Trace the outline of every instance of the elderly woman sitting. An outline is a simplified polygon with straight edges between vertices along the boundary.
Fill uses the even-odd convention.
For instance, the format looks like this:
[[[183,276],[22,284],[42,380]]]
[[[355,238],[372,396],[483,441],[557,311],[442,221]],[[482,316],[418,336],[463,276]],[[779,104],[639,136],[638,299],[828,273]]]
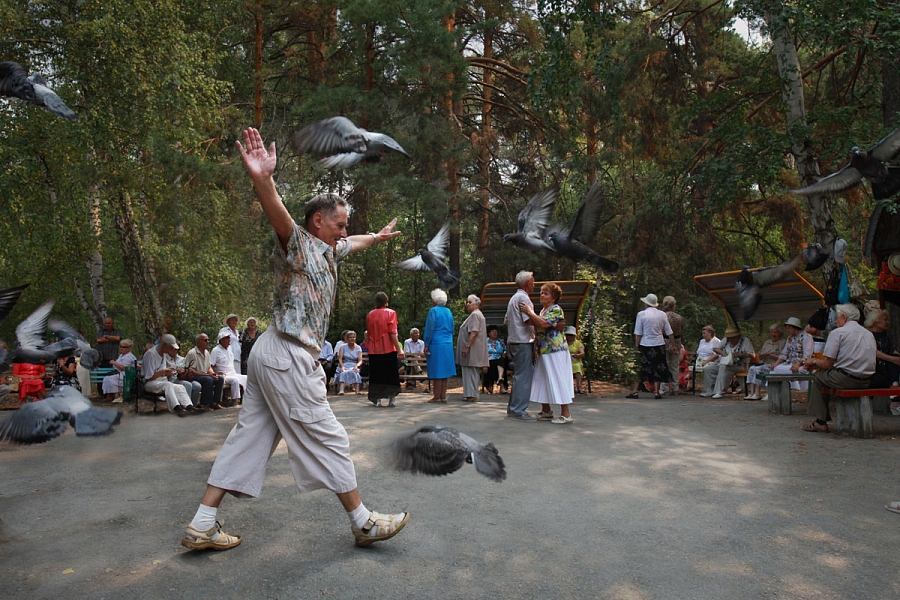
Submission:
[[[900,355],[895,351],[895,347],[887,332],[890,324],[889,312],[881,309],[877,309],[868,313],[865,320],[865,326],[874,336],[876,343],[876,370],[869,383],[870,388],[887,388],[900,384]],[[893,415],[900,415],[900,392],[897,396],[891,398],[890,408]]]
[[[804,374],[808,372],[803,362],[814,355],[814,340],[812,335],[808,334],[802,326],[800,320],[793,316],[785,322],[789,336],[778,359],[771,368],[771,374]],[[808,381],[791,381],[791,388],[800,391],[805,391],[808,386]]]
[[[785,345],[786,341],[783,336],[783,332],[781,324],[775,323],[770,328],[770,339],[763,344],[758,354],[758,358],[762,361],[762,364],[752,366],[748,369],[747,382],[749,390],[749,394],[743,399],[748,400],[760,400],[762,397],[762,391],[767,388],[767,382],[763,379],[759,379],[759,375],[769,373],[772,366],[778,358]]]

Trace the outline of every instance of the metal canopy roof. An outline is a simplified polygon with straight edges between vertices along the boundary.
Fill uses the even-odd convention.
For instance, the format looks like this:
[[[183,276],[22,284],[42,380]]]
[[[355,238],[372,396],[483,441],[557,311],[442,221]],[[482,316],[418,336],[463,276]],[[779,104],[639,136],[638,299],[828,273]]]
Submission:
[[[505,282],[501,283],[493,283],[485,285],[480,296],[482,301],[481,310],[484,315],[488,325],[502,326],[509,301],[518,288],[515,282]],[[580,308],[591,286],[595,282],[589,281],[555,281],[562,289],[562,293],[559,303],[565,314],[567,324],[575,325]],[[539,296],[541,287],[545,282],[536,282],[530,297],[536,307],[540,307]]]
[[[740,305],[734,285],[741,270],[695,276],[694,280],[703,290],[722,305],[734,321],[756,321],[783,320],[796,315],[803,323],[819,308],[824,306],[824,296],[819,290],[801,275],[795,271],[784,281],[761,289],[762,302],[752,318],[748,319],[743,318],[743,311]]]

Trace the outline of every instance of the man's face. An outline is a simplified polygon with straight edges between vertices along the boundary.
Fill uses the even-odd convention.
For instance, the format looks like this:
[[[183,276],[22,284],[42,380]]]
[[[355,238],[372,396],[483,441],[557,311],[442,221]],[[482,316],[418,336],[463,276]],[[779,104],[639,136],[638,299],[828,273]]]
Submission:
[[[103,323],[105,331],[106,330],[112,330],[114,327],[114,322],[112,318],[106,318]]]
[[[846,324],[849,320],[846,316],[842,314],[838,314],[836,317],[836,323],[837,327],[841,327]]]
[[[523,288],[526,292],[530,294],[533,291],[535,283],[533,276],[526,283],[524,288]]]
[[[411,334],[411,338],[414,342],[418,341],[420,335],[420,331],[414,330]]]
[[[177,355],[177,350],[172,346],[168,344],[163,344],[163,352],[173,358]]]
[[[198,348],[202,351],[206,351],[209,346],[210,340],[208,336],[204,334],[198,337],[196,342]]]
[[[230,336],[226,336],[219,340],[219,343],[222,347],[227,348],[230,346],[231,339]]]
[[[231,328],[231,329],[235,329],[238,321],[237,317],[231,317],[233,318],[229,318],[226,322],[227,326]]]
[[[342,206],[338,206],[337,210],[331,215],[327,217],[321,213],[317,213],[314,217],[313,222],[319,227],[315,236],[333,247],[343,238],[347,237],[347,232],[348,216],[346,208]]]

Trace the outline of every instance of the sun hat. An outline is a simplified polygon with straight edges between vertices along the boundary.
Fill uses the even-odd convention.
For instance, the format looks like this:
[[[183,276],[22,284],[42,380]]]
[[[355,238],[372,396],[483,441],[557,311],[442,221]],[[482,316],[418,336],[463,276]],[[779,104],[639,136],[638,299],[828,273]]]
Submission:
[[[894,253],[889,256],[887,261],[889,270],[896,276],[900,276],[900,253]]]
[[[786,325],[792,326],[798,329],[803,329],[801,322],[798,317],[790,317],[783,323]]]
[[[565,330],[565,335],[576,335],[577,333],[576,328],[573,326],[567,326]]]
[[[740,336],[741,332],[739,328],[734,325],[729,325],[726,329],[724,334],[726,338]]]
[[[222,339],[227,337],[230,338],[231,336],[229,332],[225,330],[223,330],[219,332],[217,339],[217,341],[221,341]]]
[[[164,334],[160,339],[161,343],[170,345],[176,350],[180,349],[179,345],[175,337],[171,334]]]
[[[229,319],[234,318],[238,320],[239,321],[240,320],[237,314],[232,313],[228,315],[227,315],[224,320],[223,322],[226,326]]]
[[[641,299],[642,302],[647,305],[653,307],[658,307],[658,300],[655,294],[651,293]]]

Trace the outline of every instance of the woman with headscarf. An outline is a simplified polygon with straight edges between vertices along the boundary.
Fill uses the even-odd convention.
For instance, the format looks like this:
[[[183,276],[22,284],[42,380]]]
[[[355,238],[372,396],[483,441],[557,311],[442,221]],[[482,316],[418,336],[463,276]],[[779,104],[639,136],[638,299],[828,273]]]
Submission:
[[[487,347],[486,321],[480,309],[481,301],[478,296],[471,294],[466,298],[466,309],[470,314],[461,326],[458,335],[456,353],[456,361],[461,367],[463,386],[463,401],[476,402],[480,401],[479,394],[479,382],[482,369],[489,366],[489,361]]]
[[[433,386],[434,394],[428,403],[446,402],[448,379],[456,375],[452,336],[454,328],[454,322],[452,312],[446,307],[447,293],[438,288],[431,291],[433,305],[427,316],[423,339],[425,343],[425,350],[428,374]]]
[[[388,295],[379,291],[375,296],[375,309],[369,312],[366,319],[368,338],[369,381],[368,398],[376,407],[395,406],[395,396],[401,392],[398,361],[404,358],[404,352],[398,337],[398,320],[396,312],[388,307]]]

